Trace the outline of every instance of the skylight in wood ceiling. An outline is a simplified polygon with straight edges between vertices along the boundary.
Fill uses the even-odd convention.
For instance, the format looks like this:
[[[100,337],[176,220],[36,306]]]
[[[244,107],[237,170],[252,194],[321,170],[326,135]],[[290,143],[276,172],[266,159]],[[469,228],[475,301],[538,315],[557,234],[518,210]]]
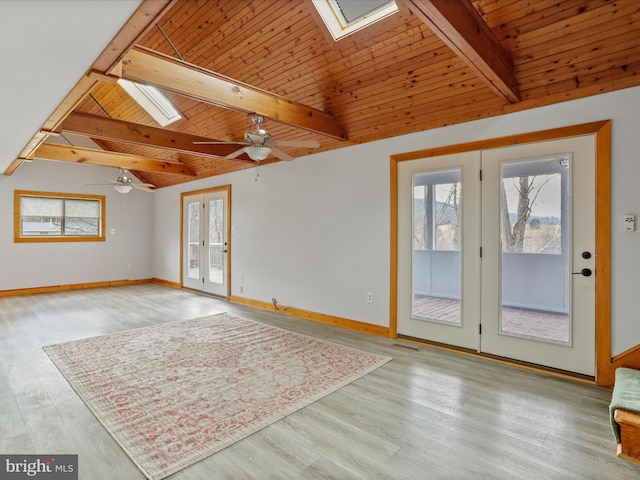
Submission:
[[[160,126],[164,127],[182,118],[180,114],[173,104],[156,88],[152,86],[136,83],[121,78],[118,83],[143,109],[149,113]]]
[[[395,1],[391,0],[313,0],[313,4],[318,11],[334,39],[337,40],[368,26],[398,11]]]

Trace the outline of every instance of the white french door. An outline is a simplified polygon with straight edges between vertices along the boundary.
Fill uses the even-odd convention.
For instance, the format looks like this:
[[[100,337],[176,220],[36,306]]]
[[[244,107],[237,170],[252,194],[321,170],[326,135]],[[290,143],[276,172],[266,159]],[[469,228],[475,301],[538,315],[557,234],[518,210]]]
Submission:
[[[468,152],[402,163],[398,165],[399,196],[398,201],[398,255],[398,333],[408,336],[471,349],[479,348],[478,330],[479,318],[480,232],[480,186],[478,182],[480,167],[480,152]]]
[[[472,349],[486,353],[592,376],[595,368],[595,136],[584,136],[401,162],[398,168],[398,334]]]
[[[182,199],[183,219],[182,234],[183,238],[182,281],[182,286],[225,297],[229,296],[229,255],[230,249],[229,238],[229,190],[226,186],[202,194],[184,195]]]
[[[482,348],[484,352],[592,376],[595,371],[595,136],[583,136],[483,151],[482,156],[483,179],[482,186],[482,241],[483,247],[481,316],[483,325]],[[514,237],[523,237],[519,244],[514,246]]]

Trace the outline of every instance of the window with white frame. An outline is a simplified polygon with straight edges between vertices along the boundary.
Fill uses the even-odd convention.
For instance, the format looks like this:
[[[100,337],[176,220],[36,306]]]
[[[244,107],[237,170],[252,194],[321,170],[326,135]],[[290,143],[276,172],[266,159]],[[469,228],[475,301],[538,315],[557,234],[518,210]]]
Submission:
[[[105,209],[105,196],[23,191],[15,191],[14,200],[14,241],[21,242],[72,241],[104,241]]]
[[[397,12],[398,8],[394,0],[312,0],[312,3],[319,13],[328,30],[336,41],[348,35],[356,32],[364,28]]]

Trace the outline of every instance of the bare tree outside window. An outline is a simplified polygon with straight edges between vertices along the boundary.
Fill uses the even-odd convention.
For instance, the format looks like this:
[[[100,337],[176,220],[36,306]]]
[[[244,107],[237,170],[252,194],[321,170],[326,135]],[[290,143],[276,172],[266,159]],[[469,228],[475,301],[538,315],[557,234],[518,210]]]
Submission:
[[[460,193],[460,183],[452,183],[448,184],[435,184],[435,244],[434,249],[439,250],[452,250],[459,251],[461,247],[461,235],[460,220],[461,216]]]
[[[224,222],[223,199],[209,200],[209,266],[213,269],[210,273],[210,279],[217,283],[221,283],[221,278],[218,272],[221,272],[223,261]]]
[[[197,243],[199,236],[200,227],[199,226],[199,217],[200,203],[197,202],[193,202],[188,204],[189,214],[189,236],[190,242],[194,240],[194,238]]]
[[[200,227],[200,219],[199,214],[201,206],[200,202],[192,202],[188,204],[188,229],[189,257],[189,264],[190,270],[189,274],[190,278],[199,278],[199,272],[195,270],[199,264],[199,249]]]
[[[459,251],[461,247],[461,209],[460,198],[461,184],[457,183],[438,183],[419,185],[414,186],[414,216],[413,241],[415,250],[450,250]]]
[[[223,235],[223,200],[214,200],[210,202],[209,209],[210,213],[209,222],[209,237],[210,243],[222,243]]]
[[[557,254],[561,253],[561,209],[560,174],[547,174],[503,178],[500,187],[501,221],[502,225],[502,246],[503,252],[523,253]]]

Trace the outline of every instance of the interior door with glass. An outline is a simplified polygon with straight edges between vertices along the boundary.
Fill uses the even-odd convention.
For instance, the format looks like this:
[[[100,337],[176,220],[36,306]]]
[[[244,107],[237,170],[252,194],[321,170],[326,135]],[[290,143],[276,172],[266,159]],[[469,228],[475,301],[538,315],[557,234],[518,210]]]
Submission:
[[[402,336],[423,339],[477,350],[478,346],[479,289],[479,246],[480,190],[478,178],[480,169],[480,152],[469,152],[399,163],[398,168],[398,309],[397,332]]]
[[[482,151],[482,186],[482,323],[481,350],[487,353],[592,376],[595,370],[595,141],[593,135]]]
[[[228,205],[229,199],[228,188],[220,188],[207,193],[183,196],[183,286],[220,296],[228,297],[229,293],[228,279],[229,275],[229,210]]]

